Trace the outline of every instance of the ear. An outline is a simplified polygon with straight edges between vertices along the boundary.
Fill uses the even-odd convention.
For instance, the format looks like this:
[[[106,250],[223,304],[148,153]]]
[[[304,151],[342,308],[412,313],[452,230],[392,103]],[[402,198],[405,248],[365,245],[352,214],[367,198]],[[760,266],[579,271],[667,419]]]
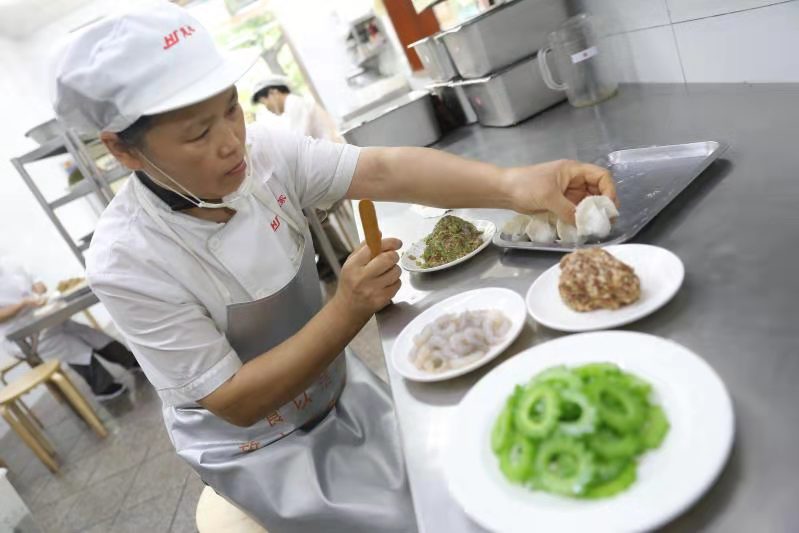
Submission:
[[[140,170],[144,168],[143,162],[136,151],[132,149],[129,145],[122,141],[116,133],[110,132],[100,132],[100,139],[112,155],[123,165],[127,168],[133,171]]]

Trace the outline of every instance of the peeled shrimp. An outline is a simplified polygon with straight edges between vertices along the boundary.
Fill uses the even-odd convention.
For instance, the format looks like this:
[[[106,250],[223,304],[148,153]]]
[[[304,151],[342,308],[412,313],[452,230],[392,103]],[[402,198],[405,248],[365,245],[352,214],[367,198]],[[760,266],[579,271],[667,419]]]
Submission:
[[[418,335],[413,339],[414,345],[410,355],[415,366],[423,371],[437,373],[467,365],[485,356],[493,346],[501,343],[509,333],[511,326],[510,320],[499,310],[468,310],[461,313],[453,313],[440,316],[430,324],[424,327]]]

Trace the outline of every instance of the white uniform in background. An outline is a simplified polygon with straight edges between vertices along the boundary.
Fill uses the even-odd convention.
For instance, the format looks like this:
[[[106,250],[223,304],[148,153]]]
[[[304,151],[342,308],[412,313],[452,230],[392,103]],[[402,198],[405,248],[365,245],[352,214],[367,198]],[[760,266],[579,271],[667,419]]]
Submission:
[[[335,142],[343,142],[343,138],[338,133],[334,122],[330,115],[310,97],[296,95],[291,93],[286,96],[283,115],[278,115],[268,110],[265,106],[261,105],[256,114],[257,121],[285,128],[297,133],[314,138],[327,140]]]
[[[66,363],[78,365],[89,365],[92,353],[104,347],[113,341],[111,337],[90,327],[71,321],[67,321],[62,324],[50,328],[40,333],[37,351],[43,359],[57,358]],[[18,303],[22,299],[33,295],[31,288],[35,280],[25,269],[6,261],[0,263],[0,308]],[[29,309],[10,319],[0,323],[0,347],[5,354],[21,357],[21,352],[16,344],[6,339],[6,334],[23,321],[28,319],[35,310]]]

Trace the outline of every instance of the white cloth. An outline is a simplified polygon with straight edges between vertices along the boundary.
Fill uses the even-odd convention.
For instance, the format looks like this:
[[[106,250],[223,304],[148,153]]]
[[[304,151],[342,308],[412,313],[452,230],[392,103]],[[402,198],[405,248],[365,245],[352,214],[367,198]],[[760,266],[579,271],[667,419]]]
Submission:
[[[72,321],[68,321],[40,332],[37,349],[38,355],[44,359],[57,358],[67,363],[82,365],[88,365],[93,351],[102,348],[114,340],[107,335],[94,329]],[[24,268],[6,261],[0,264],[0,308],[15,304],[24,298],[32,295],[31,289],[34,279]],[[0,344],[5,353],[18,357],[22,355],[17,345],[7,340],[5,335],[23,320],[27,320],[32,312],[28,310],[4,322],[0,322]]]
[[[32,285],[34,281],[32,277],[25,269],[5,258],[0,263],[0,307],[5,307],[13,305],[32,294]],[[29,316],[30,310],[0,323],[0,347],[9,355],[19,355],[19,350],[15,344],[6,339],[7,332],[13,329],[22,317]]]
[[[233,375],[242,364],[223,333],[227,325],[226,305],[270,296],[294,277],[298,267],[295,261],[297,246],[295,234],[281,216],[268,211],[254,196],[248,197],[228,223],[219,224],[172,211],[136,179],[128,182],[105,210],[98,224],[87,257],[87,277],[94,292],[106,307],[146,374],[166,405],[194,402],[208,395]],[[256,186],[273,191],[281,207],[300,217],[299,209],[315,205],[329,205],[342,198],[350,186],[360,151],[355,147],[311,139],[256,123],[248,128],[248,138]],[[223,283],[233,302],[228,302],[195,258],[162,230],[142,208],[134,188],[141,194],[148,195],[163,219]]]
[[[265,123],[273,127],[279,127],[286,128],[296,133],[318,139],[328,140],[334,142],[343,142],[342,138],[338,133],[333,120],[328,113],[315,102],[312,98],[300,96],[293,94],[287,94],[285,101],[284,113],[280,115],[273,113],[263,106],[256,112],[256,121]]]

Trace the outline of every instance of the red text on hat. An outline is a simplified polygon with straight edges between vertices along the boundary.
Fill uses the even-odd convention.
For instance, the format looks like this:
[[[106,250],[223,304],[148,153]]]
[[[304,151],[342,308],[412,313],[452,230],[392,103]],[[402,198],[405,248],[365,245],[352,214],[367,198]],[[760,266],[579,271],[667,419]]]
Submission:
[[[179,43],[181,37],[190,37],[196,30],[191,26],[181,26],[180,28],[164,36],[164,44],[163,49],[166,50]]]

